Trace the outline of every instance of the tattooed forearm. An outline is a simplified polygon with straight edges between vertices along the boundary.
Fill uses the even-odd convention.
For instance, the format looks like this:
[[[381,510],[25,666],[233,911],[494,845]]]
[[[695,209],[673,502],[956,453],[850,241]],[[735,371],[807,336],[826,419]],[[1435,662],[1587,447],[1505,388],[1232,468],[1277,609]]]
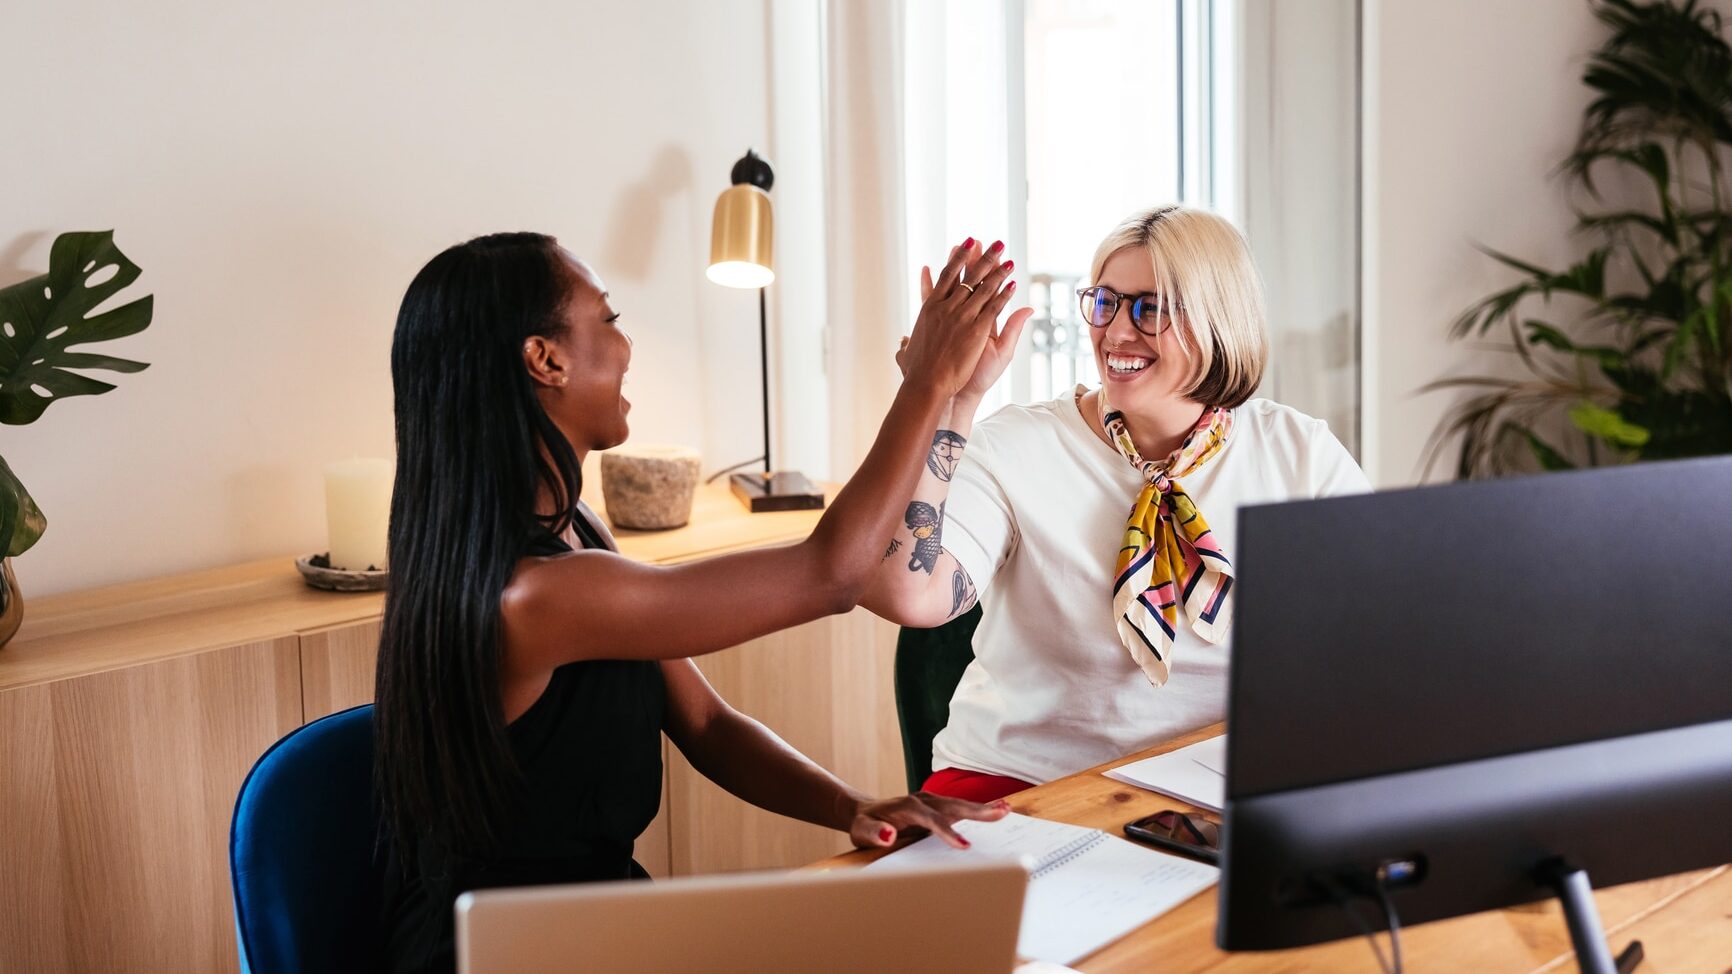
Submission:
[[[883,557],[886,560],[896,553],[902,546],[902,541],[892,538]]]
[[[953,572],[952,580],[953,606],[949,617],[954,618],[966,609],[972,608],[977,599],[977,593],[970,579],[964,571],[959,569]]]
[[[928,469],[942,482],[951,482],[967,442],[965,438],[953,431],[940,429],[935,435],[926,461]]]
[[[924,571],[930,575],[935,571],[937,560],[942,551],[941,535],[942,531],[943,503],[936,508],[927,503],[916,500],[908,506],[905,516],[905,523],[912,533],[915,540],[908,566],[910,572]]]

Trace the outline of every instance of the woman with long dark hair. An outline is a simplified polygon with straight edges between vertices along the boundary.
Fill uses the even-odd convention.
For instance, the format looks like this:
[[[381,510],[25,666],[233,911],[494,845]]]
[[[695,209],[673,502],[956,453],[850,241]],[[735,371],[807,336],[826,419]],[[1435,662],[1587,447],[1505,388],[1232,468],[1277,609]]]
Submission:
[[[983,252],[970,241],[955,250],[919,315],[904,357],[906,377],[867,459],[803,543],[666,567],[645,566],[617,554],[605,528],[579,500],[582,458],[626,439],[628,402],[619,393],[632,348],[597,274],[544,235],[521,233],[480,237],[438,254],[412,281],[401,305],[392,352],[398,454],[389,533],[390,582],[378,663],[375,719],[377,783],[390,838],[385,917],[393,970],[450,970],[452,902],[464,889],[642,877],[631,846],[659,808],[663,732],[699,771],[746,801],[785,815],[846,831],[858,846],[889,845],[901,829],[924,828],[965,846],[949,825],[958,818],[997,819],[1007,809],[923,795],[875,801],[852,789],[720,699],[689,659],[855,606],[865,590],[911,496],[942,411],[984,358],[1001,355],[997,318],[1015,287],[997,246]]]

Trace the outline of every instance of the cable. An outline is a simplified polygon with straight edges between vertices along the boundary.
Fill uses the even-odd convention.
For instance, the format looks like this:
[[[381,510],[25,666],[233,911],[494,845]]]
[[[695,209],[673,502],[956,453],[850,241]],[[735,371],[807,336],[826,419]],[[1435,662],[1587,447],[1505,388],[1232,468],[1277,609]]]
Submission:
[[[714,473],[704,481],[707,484],[712,483],[724,475],[747,466],[753,464],[763,461],[765,457],[761,455],[722,469]]]
[[[1375,886],[1388,928],[1394,963],[1394,974],[1403,974],[1403,958],[1399,931],[1400,923],[1387,883],[1387,865],[1378,867]]]
[[[1392,923],[1390,927],[1392,946],[1396,957],[1393,968],[1376,936],[1376,930],[1360,913],[1353,903],[1353,896],[1332,878],[1323,877],[1322,881],[1353,924],[1365,937],[1373,952],[1381,971],[1385,974],[1402,974],[1402,964],[1398,936]],[[1380,879],[1376,885],[1380,895],[1387,899],[1387,893]],[[1394,917],[1392,907],[1386,904],[1385,909],[1386,920]]]

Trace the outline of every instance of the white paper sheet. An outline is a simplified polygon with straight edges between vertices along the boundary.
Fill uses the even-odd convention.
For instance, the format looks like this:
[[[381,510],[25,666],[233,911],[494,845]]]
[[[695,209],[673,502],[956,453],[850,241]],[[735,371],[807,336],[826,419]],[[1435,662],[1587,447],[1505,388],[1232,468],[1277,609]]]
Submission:
[[[1032,872],[1017,949],[1022,957],[1069,965],[1160,915],[1218,882],[1216,868],[1142,847],[1100,831],[1013,814],[996,823],[962,821],[955,828],[973,844],[971,849],[957,850],[931,836],[870,864],[867,868],[899,868],[988,857],[1020,859]]]
[[[1227,736],[1224,734],[1180,749],[1198,763],[1224,777],[1226,773]]]
[[[1104,774],[1112,779],[1172,797],[1207,810],[1220,813],[1225,799],[1226,736],[1222,735],[1168,753],[1108,770]]]

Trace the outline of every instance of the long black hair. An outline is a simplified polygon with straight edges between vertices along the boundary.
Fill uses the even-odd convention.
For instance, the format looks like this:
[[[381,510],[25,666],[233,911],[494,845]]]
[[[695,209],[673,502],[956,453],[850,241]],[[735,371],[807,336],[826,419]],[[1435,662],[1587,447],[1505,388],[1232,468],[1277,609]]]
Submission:
[[[503,590],[538,525],[558,533],[570,526],[581,485],[579,461],[567,440],[542,407],[523,360],[523,343],[531,336],[555,337],[564,330],[562,310],[575,278],[554,238],[533,232],[483,236],[444,250],[415,275],[401,303],[391,353],[397,456],[388,538],[389,579],[376,675],[375,776],[387,828],[404,849],[428,839],[453,852],[481,854],[498,838],[502,812],[521,781],[506,734],[500,686],[499,606]],[[545,486],[555,499],[552,523],[536,516],[537,486]]]

